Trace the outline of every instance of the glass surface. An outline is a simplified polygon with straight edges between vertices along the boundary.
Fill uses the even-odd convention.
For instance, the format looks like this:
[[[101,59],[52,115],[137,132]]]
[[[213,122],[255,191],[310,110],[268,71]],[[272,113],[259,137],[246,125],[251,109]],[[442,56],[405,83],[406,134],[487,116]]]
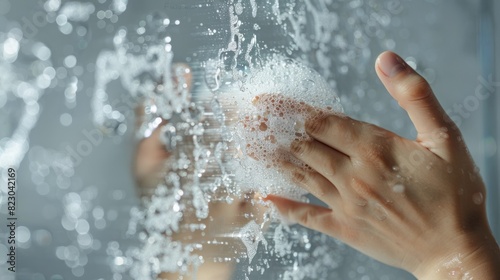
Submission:
[[[159,275],[172,279],[208,278],[215,273],[218,279],[415,279],[407,273],[384,265],[327,236],[282,221],[275,211],[258,198],[272,192],[320,204],[316,198],[306,195],[272,167],[277,163],[263,154],[302,135],[304,116],[298,113],[293,120],[277,120],[280,130],[272,131],[257,122],[263,112],[251,104],[257,94],[278,94],[307,102],[325,110],[343,112],[354,118],[373,123],[410,138],[416,135],[406,114],[386,92],[376,77],[373,66],[377,54],[387,49],[396,51],[431,83],[439,99],[460,128],[479,167],[483,169],[486,156],[498,159],[496,139],[483,138],[483,124],[488,121],[480,105],[461,115],[456,106],[466,106],[484,80],[479,57],[478,26],[481,18],[480,1],[272,0],[181,0],[20,1],[0,0],[0,165],[3,184],[8,166],[17,169],[17,273],[7,273],[7,231],[0,231],[0,268],[3,279],[154,279]],[[0,189],[1,221],[7,218],[7,193],[3,185]],[[261,131],[258,137],[252,138],[245,132],[249,126]],[[498,212],[489,218],[498,220]]]

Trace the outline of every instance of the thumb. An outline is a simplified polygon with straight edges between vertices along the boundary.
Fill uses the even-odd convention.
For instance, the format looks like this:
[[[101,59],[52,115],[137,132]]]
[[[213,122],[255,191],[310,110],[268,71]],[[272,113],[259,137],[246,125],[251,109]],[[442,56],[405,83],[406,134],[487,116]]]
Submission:
[[[381,54],[378,58],[376,64],[376,71],[380,79],[393,98],[396,99],[401,107],[406,110],[418,133],[417,141],[437,154],[443,156],[440,151],[453,133],[454,136],[456,128],[439,103],[427,81],[415,71],[400,57],[395,53],[387,51]]]

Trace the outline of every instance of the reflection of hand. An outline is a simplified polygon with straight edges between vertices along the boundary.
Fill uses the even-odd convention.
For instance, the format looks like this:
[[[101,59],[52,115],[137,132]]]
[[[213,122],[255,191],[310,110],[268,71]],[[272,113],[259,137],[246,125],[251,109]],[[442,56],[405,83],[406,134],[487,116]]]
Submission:
[[[144,139],[138,143],[136,153],[134,168],[134,174],[141,191],[145,196],[154,193],[146,189],[154,189],[162,179],[162,174],[165,174],[166,170],[165,161],[171,156],[160,139],[161,128],[167,124],[169,120],[163,120],[157,128],[152,133],[149,137]],[[262,208],[261,206],[257,207],[250,202],[253,198],[253,194],[248,193],[243,197],[235,199],[233,203],[217,202],[210,203],[210,216],[213,216],[215,221],[209,224],[218,224],[215,230],[221,230],[224,228],[223,224],[226,224],[226,231],[230,224],[232,228],[241,228],[248,220],[242,218],[244,214],[248,214],[247,216],[255,218],[253,211],[257,210],[253,208]],[[191,89],[192,80],[191,71],[187,71],[182,80],[186,81],[188,89]],[[182,68],[189,69],[187,65],[183,64],[176,64],[173,68]],[[139,111],[137,117],[140,118],[143,113]],[[192,213],[183,213],[188,216]],[[197,220],[196,216],[191,219]],[[173,84],[177,84],[176,79]],[[192,236],[186,237],[191,238]]]
[[[291,143],[290,152],[313,170],[306,170],[291,163],[283,164],[298,184],[325,202],[330,208],[297,202],[275,196],[268,197],[287,218],[310,228],[324,232],[385,263],[405,269],[421,279],[500,279],[500,252],[487,224],[484,199],[485,188],[458,130],[446,115],[426,81],[412,69],[397,55],[387,52],[378,57],[376,68],[377,74],[390,93],[408,113],[418,132],[417,140],[409,140],[376,126],[333,114],[306,123],[306,131],[313,140]]]
[[[238,197],[230,204],[221,201],[209,203],[209,217],[202,220],[198,219],[192,209],[187,209],[183,212],[183,216],[179,230],[171,236],[173,240],[189,244],[195,243],[203,245],[202,249],[192,253],[205,257],[205,262],[193,275],[183,276],[183,279],[230,279],[234,264],[227,261],[216,263],[212,260],[216,258],[231,258],[238,257],[245,248],[239,239],[235,237],[240,229],[251,220],[255,220],[260,224],[263,214],[266,210],[264,206],[252,202],[253,194],[245,194],[245,197]],[[146,196],[152,195],[157,185],[162,181],[162,176],[167,172],[165,163],[171,155],[160,140],[161,128],[167,124],[169,120],[163,120],[159,126],[155,129],[149,137],[139,142],[137,146],[134,165],[134,173],[141,195]],[[171,273],[162,273],[158,279],[179,279],[179,275]],[[190,71],[187,71],[183,79],[190,89],[192,79]],[[191,224],[204,224],[206,229],[193,231],[190,227]],[[139,120],[143,113],[139,108],[136,116]],[[189,69],[186,65],[177,65],[173,67],[182,67]],[[185,205],[191,205],[187,201]],[[174,79],[174,84],[178,83]]]
[[[165,162],[170,155],[165,146],[160,140],[161,128],[165,126],[168,122],[168,120],[163,120],[148,138],[143,139],[137,144],[133,170],[136,181],[140,188],[141,195],[149,195],[154,193],[150,190],[155,188],[161,180],[161,177],[165,170]],[[184,87],[185,86],[190,90],[192,86],[192,73],[190,68],[186,64],[178,63],[173,65],[172,72],[176,74],[173,78],[174,89],[180,86]],[[136,110],[136,126],[139,127],[144,117],[145,112],[143,107],[139,106]],[[186,84],[180,85],[181,82]]]

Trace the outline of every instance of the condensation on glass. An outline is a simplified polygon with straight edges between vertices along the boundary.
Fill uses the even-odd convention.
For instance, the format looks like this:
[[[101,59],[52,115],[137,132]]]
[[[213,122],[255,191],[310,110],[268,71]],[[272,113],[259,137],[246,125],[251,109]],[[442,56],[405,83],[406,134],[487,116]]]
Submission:
[[[8,11],[22,6],[7,0],[0,0],[0,169],[19,166],[27,158],[35,193],[57,202],[58,208],[44,208],[48,217],[58,217],[58,224],[72,242],[56,245],[53,254],[70,270],[72,276],[84,279],[93,254],[101,250],[114,279],[155,279],[160,276],[169,279],[204,279],[204,274],[217,273],[228,279],[368,279],[367,271],[378,270],[378,263],[367,267],[367,258],[355,254],[343,244],[331,238],[284,221],[272,206],[260,199],[269,194],[276,194],[303,201],[318,202],[296,186],[276,168],[280,157],[269,157],[296,139],[308,139],[303,127],[308,112],[299,111],[281,118],[280,111],[290,111],[289,104],[273,109],[258,103],[258,99],[269,101],[292,99],[305,102],[326,113],[349,113],[363,118],[393,108],[390,102],[381,102],[366,78],[371,71],[376,49],[395,49],[396,41],[386,29],[400,26],[404,2],[367,0],[213,0],[153,1],[103,0],[88,2],[52,0],[39,0],[32,14],[20,16],[18,21],[7,16]],[[137,190],[140,205],[127,209],[128,228],[119,234],[139,241],[131,246],[114,241],[103,244],[96,236],[119,216],[119,210],[96,204],[101,190],[94,186],[86,186],[76,172],[86,157],[107,137],[119,142],[132,133],[138,144],[154,137],[167,154],[155,180],[138,183]],[[73,117],[77,109],[89,110],[95,127],[83,130],[84,139],[61,149],[30,145],[30,136],[40,118],[41,99],[49,92],[58,92],[57,101],[67,111],[56,118],[62,127],[69,127],[80,120]],[[20,248],[51,246],[58,235],[49,229],[32,229],[22,226],[18,230]],[[408,63],[421,71],[432,82],[436,75],[434,69],[420,65],[414,57],[407,57]],[[38,34],[47,29],[60,42],[60,49],[43,40]],[[121,189],[110,193],[113,201],[122,201],[125,195]],[[404,130],[405,121],[392,120],[393,130]],[[90,104],[80,103],[82,93],[90,97]],[[93,50],[96,56],[85,57],[86,50]],[[0,203],[4,202],[6,194],[0,190]],[[372,105],[361,111],[360,102]],[[0,244],[0,253],[7,248]],[[61,216],[54,214],[60,208]]]
[[[280,112],[268,113],[269,108],[253,104],[254,98],[262,94],[277,95],[305,102],[326,111],[342,113],[336,82],[349,72],[363,74],[372,58],[370,44],[395,44],[382,30],[401,9],[397,3],[383,4],[372,1],[240,1],[215,2],[168,2],[164,12],[149,14],[134,27],[120,27],[113,38],[114,50],[102,52],[97,59],[96,88],[92,102],[96,122],[110,132],[120,133],[124,131],[124,113],[110,105],[106,87],[112,81],[118,79],[144,112],[136,133],[138,138],[148,138],[159,127],[161,141],[170,155],[162,180],[143,197],[143,206],[133,210],[131,231],[139,236],[142,246],[122,256],[120,251],[116,257],[126,258],[134,277],[181,277],[196,274],[200,280],[213,269],[228,270],[227,274],[247,278],[273,270],[275,277],[286,279],[325,278],[337,267],[342,245],[319,234],[287,225],[271,207],[257,198],[272,193],[308,202],[305,193],[284,177],[277,167],[278,158],[270,158],[282,147],[287,147],[293,140],[308,138],[303,127],[307,112],[298,112],[292,116],[280,117]],[[187,40],[177,43],[176,38],[187,35]],[[290,111],[286,103],[279,110]],[[197,18],[202,13],[210,15]],[[357,90],[367,90],[358,85]],[[174,16],[178,12],[184,16]]]

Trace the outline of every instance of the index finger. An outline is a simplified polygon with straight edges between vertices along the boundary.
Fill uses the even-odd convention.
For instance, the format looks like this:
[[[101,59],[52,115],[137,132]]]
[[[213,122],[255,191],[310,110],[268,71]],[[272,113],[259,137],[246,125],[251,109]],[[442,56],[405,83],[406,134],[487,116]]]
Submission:
[[[316,140],[339,151],[348,156],[352,156],[356,152],[363,128],[366,124],[343,115],[333,114],[329,114],[306,122],[305,129],[307,134]]]
[[[278,117],[285,117],[288,115],[296,114],[304,116],[305,120],[313,119],[321,115],[325,115],[329,113],[329,112],[333,112],[331,107],[323,108],[314,107],[310,105],[305,102],[286,97],[281,94],[262,94],[254,97],[252,104],[259,109],[263,111],[267,114]]]
[[[335,112],[332,108],[320,108],[314,107],[304,102],[285,97],[279,94],[263,94],[256,97],[253,102],[255,106],[259,107],[269,114],[281,117],[294,114],[301,114],[305,115],[305,131],[309,136],[326,145],[337,150],[346,155],[351,155],[355,152],[357,140],[360,136],[365,123],[352,119],[340,113]]]

